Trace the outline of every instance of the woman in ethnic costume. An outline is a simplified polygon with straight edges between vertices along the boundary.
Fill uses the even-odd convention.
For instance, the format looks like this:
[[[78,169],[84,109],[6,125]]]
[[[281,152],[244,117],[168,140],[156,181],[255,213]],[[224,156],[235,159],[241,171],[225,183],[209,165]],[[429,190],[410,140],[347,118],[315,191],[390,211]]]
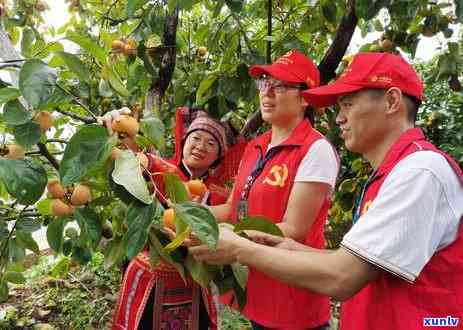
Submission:
[[[186,284],[172,265],[162,261],[153,269],[150,264],[148,251],[144,251],[131,261],[125,273],[113,322],[112,330],[131,329],[217,329],[217,311],[210,290],[203,289],[188,276]],[[166,160],[150,153],[140,154],[141,163],[146,165],[148,175],[165,171],[177,173],[182,180],[201,179],[208,188],[204,202],[210,205],[225,203],[229,193],[225,183],[236,174],[241,154],[244,149],[245,141],[241,140],[232,147],[233,135],[228,127],[209,117],[204,111],[185,108],[179,108],[176,114],[175,137],[175,152],[173,158]],[[161,176],[157,175],[152,178],[158,183],[158,188],[163,193],[163,183],[158,181]],[[164,205],[166,201],[163,195],[158,194],[158,198]]]

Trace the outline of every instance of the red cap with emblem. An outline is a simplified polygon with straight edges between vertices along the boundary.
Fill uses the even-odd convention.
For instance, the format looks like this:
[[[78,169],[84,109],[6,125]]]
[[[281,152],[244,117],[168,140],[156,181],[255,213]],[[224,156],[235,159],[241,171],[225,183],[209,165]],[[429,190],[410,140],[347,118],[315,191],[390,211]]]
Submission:
[[[378,89],[387,89],[393,87],[399,88],[403,93],[413,97],[419,101],[423,101],[423,85],[421,80],[411,65],[400,56],[388,53],[360,53],[355,55],[350,65],[346,68],[337,81],[331,84],[304,91],[302,94],[306,101],[316,107],[325,107],[335,104],[340,96],[348,93],[352,93],[365,88]]]
[[[305,83],[309,88],[313,88],[319,86],[320,80],[320,74],[314,63],[306,56],[298,51],[293,49],[288,52],[273,63],[269,65],[258,65],[252,66],[249,70],[249,74],[254,77],[266,74],[270,75],[275,78],[284,82],[293,83]]]

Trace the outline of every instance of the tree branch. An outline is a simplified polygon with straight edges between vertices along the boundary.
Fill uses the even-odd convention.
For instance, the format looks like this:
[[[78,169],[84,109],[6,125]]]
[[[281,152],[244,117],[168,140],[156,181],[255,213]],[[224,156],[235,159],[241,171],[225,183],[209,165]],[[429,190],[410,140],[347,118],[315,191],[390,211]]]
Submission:
[[[59,164],[56,158],[51,154],[50,153],[44,143],[39,142],[37,145],[39,149],[41,154],[47,159],[56,170],[59,170]]]
[[[83,122],[87,124],[95,123],[96,121],[92,118],[88,117],[84,117],[76,114],[69,111],[57,108],[52,109],[57,112],[61,113],[70,117],[76,120],[82,121]]]
[[[336,76],[336,69],[341,61],[349,45],[356,27],[358,20],[355,13],[355,0],[349,0],[347,4],[346,13],[340,23],[332,43],[318,67],[321,77],[321,83],[322,85],[327,83]]]
[[[160,110],[162,100],[168,87],[171,82],[176,63],[176,36],[178,23],[179,9],[177,6],[171,14],[167,14],[164,27],[163,40],[163,46],[160,53],[160,65],[158,77],[155,81],[152,81],[151,87],[146,96],[144,116],[147,117],[152,115],[153,108]]]

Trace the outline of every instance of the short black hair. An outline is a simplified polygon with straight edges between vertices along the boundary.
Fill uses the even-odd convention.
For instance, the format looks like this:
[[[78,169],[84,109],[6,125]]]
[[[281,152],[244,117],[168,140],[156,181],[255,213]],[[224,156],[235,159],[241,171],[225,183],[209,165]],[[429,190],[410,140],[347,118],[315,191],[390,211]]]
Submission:
[[[416,122],[418,110],[420,105],[421,105],[421,101],[417,99],[413,96],[403,93],[402,92],[404,102],[407,110],[407,117],[408,121],[414,124]],[[386,91],[385,89],[367,89],[372,97],[376,98],[384,96],[384,95]]]

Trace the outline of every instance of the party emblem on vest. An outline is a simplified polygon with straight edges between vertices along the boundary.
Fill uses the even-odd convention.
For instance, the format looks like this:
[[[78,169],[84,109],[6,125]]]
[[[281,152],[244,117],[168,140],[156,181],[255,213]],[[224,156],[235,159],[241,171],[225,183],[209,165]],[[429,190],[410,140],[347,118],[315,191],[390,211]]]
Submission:
[[[362,210],[361,215],[365,214],[369,209],[372,203],[372,200],[368,200],[367,203],[366,201]]]
[[[274,165],[270,170],[268,175],[263,181],[263,183],[266,183],[270,185],[275,186],[284,187],[288,176],[288,169],[286,164],[282,164],[284,165]]]

